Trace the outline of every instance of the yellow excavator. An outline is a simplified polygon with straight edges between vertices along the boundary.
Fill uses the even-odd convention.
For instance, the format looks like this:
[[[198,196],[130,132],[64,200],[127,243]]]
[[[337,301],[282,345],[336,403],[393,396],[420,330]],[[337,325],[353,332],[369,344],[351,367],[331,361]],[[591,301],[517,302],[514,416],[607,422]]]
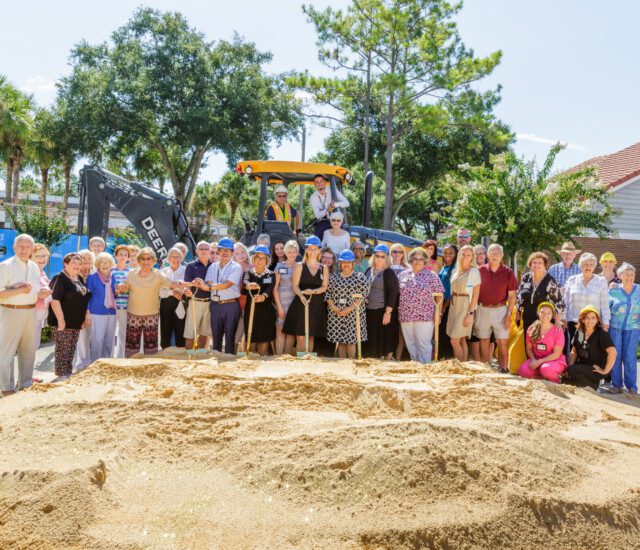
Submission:
[[[249,160],[240,162],[237,166],[237,172],[260,183],[259,207],[257,219],[254,225],[245,220],[245,232],[240,241],[249,246],[255,245],[258,235],[264,233],[269,235],[272,241],[277,240],[285,241],[297,238],[302,246],[304,239],[304,233],[312,227],[316,220],[307,224],[299,234],[295,235],[288,223],[283,221],[274,221],[265,219],[265,214],[270,186],[283,185],[288,188],[292,185],[313,185],[314,176],[321,173],[329,183],[332,196],[336,197],[336,190],[342,191],[343,187],[353,182],[353,176],[349,170],[343,167],[319,163],[269,160]],[[399,243],[408,248],[420,246],[423,241],[392,231],[370,228],[371,192],[374,173],[368,172],[365,179],[365,194],[363,218],[364,225],[360,226],[346,224],[345,228],[350,234],[353,240],[358,239],[371,248],[381,243],[390,244]],[[348,219],[348,212],[343,212],[346,223]]]

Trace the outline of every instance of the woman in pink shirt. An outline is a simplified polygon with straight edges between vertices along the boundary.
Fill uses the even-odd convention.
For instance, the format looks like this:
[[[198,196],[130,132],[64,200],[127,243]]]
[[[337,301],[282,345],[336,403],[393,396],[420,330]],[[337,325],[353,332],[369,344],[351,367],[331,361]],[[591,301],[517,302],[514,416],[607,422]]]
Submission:
[[[537,307],[538,319],[528,329],[526,335],[526,351],[528,358],[520,367],[518,373],[521,377],[543,379],[558,383],[561,374],[566,370],[567,366],[564,351],[565,336],[564,331],[553,323],[553,318],[556,313],[554,305],[549,302],[543,302]]]

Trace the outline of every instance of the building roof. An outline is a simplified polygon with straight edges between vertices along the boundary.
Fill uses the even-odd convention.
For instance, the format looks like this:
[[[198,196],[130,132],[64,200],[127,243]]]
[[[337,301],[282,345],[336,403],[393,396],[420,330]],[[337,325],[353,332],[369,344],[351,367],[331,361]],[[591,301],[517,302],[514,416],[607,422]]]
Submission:
[[[608,188],[614,188],[640,175],[640,142],[637,143],[617,152],[592,158],[573,167],[571,171],[590,166],[596,166],[601,180]]]

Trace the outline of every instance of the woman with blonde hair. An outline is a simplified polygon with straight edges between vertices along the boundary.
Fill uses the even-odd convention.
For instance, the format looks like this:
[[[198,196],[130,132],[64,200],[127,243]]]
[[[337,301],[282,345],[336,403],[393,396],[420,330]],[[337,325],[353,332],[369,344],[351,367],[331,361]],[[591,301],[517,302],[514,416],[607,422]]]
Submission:
[[[481,281],[475,258],[474,250],[471,245],[464,245],[458,252],[456,267],[451,278],[450,286],[451,292],[451,301],[447,321],[446,331],[451,340],[454,356],[460,361],[468,361],[468,350],[467,339],[471,336],[475,312],[477,307]]]
[[[299,248],[298,243],[294,240],[290,240],[285,243],[284,247],[285,261],[278,262],[275,267],[275,285],[273,293],[277,311],[275,351],[276,355],[291,354],[295,340],[295,336],[283,334],[282,329],[287,313],[292,302],[295,296],[292,284],[294,270],[297,264],[296,260],[299,253]]]
[[[410,268],[406,258],[406,253],[405,248],[401,243],[396,243],[390,246],[390,251],[391,267],[397,275],[402,271]]]
[[[292,286],[295,297],[290,306],[285,319],[282,332],[286,334],[296,336],[296,347],[298,352],[306,351],[305,332],[305,302],[309,310],[309,352],[313,351],[314,337],[326,337],[327,331],[327,310],[324,296],[329,285],[330,273],[328,267],[320,263],[320,252],[321,242],[319,238],[314,235],[307,238],[305,244],[305,252],[302,262],[297,265],[293,273]]]
[[[528,378],[545,379],[558,384],[561,376],[567,367],[564,351],[565,339],[563,328],[553,324],[553,318],[556,313],[554,304],[550,302],[543,302],[538,305],[538,320],[532,323],[526,333],[526,353],[528,358],[519,368],[518,373],[521,377]]]
[[[86,285],[91,294],[88,307],[91,318],[91,326],[89,330],[90,352],[91,363],[101,358],[112,357],[116,327],[116,312],[115,295],[111,283],[111,271],[115,266],[115,262],[112,256],[105,252],[101,252],[96,258],[95,265],[96,271],[87,278]]]

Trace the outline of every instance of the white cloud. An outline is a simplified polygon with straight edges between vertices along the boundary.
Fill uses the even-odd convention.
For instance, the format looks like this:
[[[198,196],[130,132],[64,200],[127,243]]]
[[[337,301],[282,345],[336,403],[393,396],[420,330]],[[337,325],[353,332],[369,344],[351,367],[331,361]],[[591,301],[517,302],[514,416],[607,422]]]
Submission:
[[[549,138],[526,133],[517,133],[516,136],[517,140],[526,141],[551,145],[554,145],[559,142],[566,145],[567,149],[579,151],[588,151],[588,148],[577,144],[561,141],[563,140]]]
[[[43,75],[36,75],[27,79],[19,86],[23,91],[34,95],[37,103],[41,105],[47,105],[53,102],[56,92],[55,79]]]

